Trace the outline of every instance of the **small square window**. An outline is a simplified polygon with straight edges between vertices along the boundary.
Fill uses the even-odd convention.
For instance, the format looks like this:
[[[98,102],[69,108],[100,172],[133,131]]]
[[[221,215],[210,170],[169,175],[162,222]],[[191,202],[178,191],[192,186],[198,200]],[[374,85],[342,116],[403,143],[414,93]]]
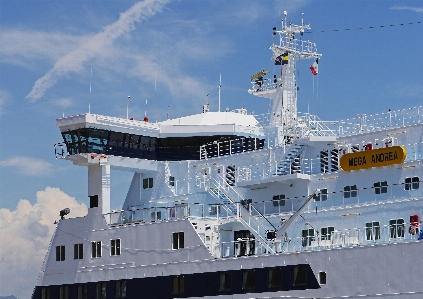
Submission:
[[[315,201],[326,201],[328,198],[328,190],[326,189],[321,189],[319,193],[317,195],[315,199]]]
[[[374,183],[375,194],[378,194],[387,193],[387,181],[383,181],[385,182],[380,182]]]
[[[419,189],[419,177],[414,177],[410,178],[405,178],[405,190],[414,190]]]
[[[219,287],[219,291],[224,291],[231,290],[232,288],[232,273],[230,272],[224,272],[219,274],[219,283],[220,281]]]
[[[273,206],[285,206],[285,195],[281,194],[282,195],[277,195],[273,196],[272,200],[273,204]]]
[[[172,234],[172,248],[175,249],[179,249],[184,248],[184,232],[176,232]]]
[[[153,188],[153,178],[146,178],[144,179],[143,180],[143,189]]]
[[[169,176],[169,186],[175,186],[175,178],[173,176]]]
[[[357,197],[358,193],[358,191],[356,190],[358,190],[356,185],[352,185],[354,186],[348,186],[344,187],[344,198]]]

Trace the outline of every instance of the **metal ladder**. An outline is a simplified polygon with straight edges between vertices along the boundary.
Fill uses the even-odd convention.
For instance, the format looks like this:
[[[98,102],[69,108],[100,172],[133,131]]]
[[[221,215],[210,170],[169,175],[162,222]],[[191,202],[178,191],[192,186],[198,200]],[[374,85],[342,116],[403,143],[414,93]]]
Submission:
[[[290,149],[281,162],[278,164],[275,175],[282,176],[280,175],[285,175],[293,173],[300,173],[301,171],[300,156],[304,149],[305,149],[305,145],[303,144],[294,144]]]

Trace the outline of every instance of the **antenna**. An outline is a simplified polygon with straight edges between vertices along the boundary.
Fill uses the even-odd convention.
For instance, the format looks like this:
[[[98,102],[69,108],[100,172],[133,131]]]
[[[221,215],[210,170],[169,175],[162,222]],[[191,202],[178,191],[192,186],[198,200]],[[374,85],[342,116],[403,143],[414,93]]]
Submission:
[[[157,123],[157,104],[156,89],[156,69],[155,72],[155,80],[154,84],[155,82],[154,89],[154,108],[155,120]]]
[[[220,112],[220,101],[221,97],[220,99],[221,85],[221,72],[220,74],[220,83],[218,89],[218,112]]]
[[[91,100],[92,88],[92,67],[91,65],[91,69],[90,82],[90,95],[88,105],[88,114],[90,114],[90,104]]]
[[[129,119],[129,104],[130,96],[126,97],[128,98],[127,101],[126,118]]]

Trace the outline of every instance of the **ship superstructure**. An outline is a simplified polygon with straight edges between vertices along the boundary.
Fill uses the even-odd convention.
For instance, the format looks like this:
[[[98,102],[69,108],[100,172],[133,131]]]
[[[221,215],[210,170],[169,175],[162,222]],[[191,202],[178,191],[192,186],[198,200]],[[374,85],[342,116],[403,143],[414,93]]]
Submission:
[[[422,246],[423,188],[422,184],[423,128],[423,106],[339,121],[321,121],[317,116],[297,113],[297,90],[295,78],[295,62],[300,59],[317,59],[321,57],[314,43],[299,38],[311,26],[287,24],[285,17],[280,31],[274,27],[272,49],[274,63],[281,66],[275,75],[263,70],[252,76],[251,94],[272,99],[272,109],[267,120],[250,114],[244,109],[214,113],[204,108],[203,113],[154,123],[145,120],[124,119],[88,113],[61,118],[56,121],[65,142],[55,145],[56,157],[88,168],[88,192],[90,207],[86,217],[65,219],[69,211],[63,209],[33,295],[34,299],[61,298],[311,298],[378,298],[395,296],[399,298],[420,298],[423,294],[422,269],[418,262]],[[111,211],[110,174],[114,169],[134,173],[122,209],[118,211]]]

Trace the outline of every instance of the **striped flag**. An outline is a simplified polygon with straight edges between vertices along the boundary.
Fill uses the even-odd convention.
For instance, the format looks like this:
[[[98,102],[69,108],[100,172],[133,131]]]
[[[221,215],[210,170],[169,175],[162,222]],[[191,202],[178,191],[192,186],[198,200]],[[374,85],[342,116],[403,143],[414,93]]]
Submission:
[[[313,75],[317,75],[318,73],[318,59],[316,59],[316,60],[310,67],[310,69]]]

